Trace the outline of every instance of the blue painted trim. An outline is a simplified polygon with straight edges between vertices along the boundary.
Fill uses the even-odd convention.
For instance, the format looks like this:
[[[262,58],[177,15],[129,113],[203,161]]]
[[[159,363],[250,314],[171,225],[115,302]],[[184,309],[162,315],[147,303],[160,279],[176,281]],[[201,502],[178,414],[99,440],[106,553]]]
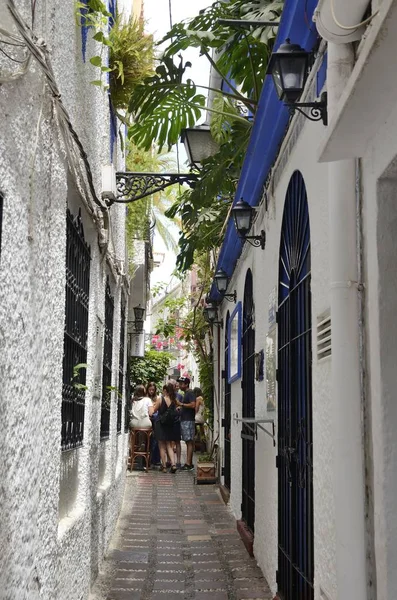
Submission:
[[[110,117],[109,121],[110,129],[110,162],[113,163],[114,146],[117,142],[117,118],[114,110],[112,104],[110,94],[109,95],[109,111]]]
[[[109,103],[110,125],[110,162],[113,162],[114,147],[117,142],[117,119],[111,100],[109,93]],[[116,18],[117,10],[117,0],[108,0],[108,10],[112,16],[108,22],[108,29],[110,33]],[[110,74],[106,72],[107,79],[107,83],[110,84]]]
[[[109,27],[109,31],[113,26],[116,16],[117,0],[109,0],[108,5],[108,11],[111,13],[112,17],[113,18],[109,18],[109,22],[108,23]]]
[[[267,76],[261,94],[259,104],[239,182],[234,202],[238,201],[242,196],[251,206],[257,206],[260,201],[265,181],[268,174],[277,157],[281,143],[288,127],[289,119],[288,111],[278,99],[271,76]],[[302,0],[286,0],[281,18],[274,50],[289,37],[293,43],[298,43],[307,50],[311,51],[317,42],[318,34],[313,24],[309,30],[307,22],[311,22],[312,16],[317,4],[317,0],[307,0],[305,12]],[[216,270],[223,268],[229,277],[233,274],[237,261],[241,253],[243,242],[237,235],[232,219],[230,218],[216,268]],[[221,299],[213,283],[210,293],[210,299]]]
[[[85,21],[84,13],[85,15],[88,11],[88,7],[85,9],[81,9],[81,15],[80,20],[81,26],[82,48],[82,55],[83,61],[85,64],[86,60],[86,50],[88,33],[89,27],[85,25],[86,19]],[[89,0],[81,0],[81,2],[87,4]]]
[[[241,378],[242,370],[241,364],[242,352],[242,304],[240,300],[236,306],[233,312],[230,316],[228,323],[228,363],[227,367],[228,371],[228,383],[232,383],[237,380]],[[231,373],[231,352],[232,354],[231,336],[232,326],[234,319],[237,319],[237,370],[235,373]]]

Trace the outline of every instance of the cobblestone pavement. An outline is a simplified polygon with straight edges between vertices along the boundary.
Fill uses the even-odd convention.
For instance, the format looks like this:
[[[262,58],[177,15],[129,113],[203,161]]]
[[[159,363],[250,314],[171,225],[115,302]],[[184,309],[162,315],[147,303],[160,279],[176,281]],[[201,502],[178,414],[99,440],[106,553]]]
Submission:
[[[123,507],[116,533],[102,571],[90,596],[91,600],[216,600],[271,599],[270,591],[255,560],[249,557],[236,530],[236,524],[220,497],[215,486],[194,484],[193,473],[179,472],[175,475],[153,472],[128,474]]]

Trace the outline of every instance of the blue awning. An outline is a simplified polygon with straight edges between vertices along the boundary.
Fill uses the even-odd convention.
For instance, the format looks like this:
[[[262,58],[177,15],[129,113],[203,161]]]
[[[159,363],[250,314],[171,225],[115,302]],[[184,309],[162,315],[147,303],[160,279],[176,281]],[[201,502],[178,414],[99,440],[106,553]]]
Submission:
[[[234,202],[235,204],[241,197],[252,206],[258,206],[262,195],[264,184],[277,155],[288,126],[289,118],[288,110],[278,98],[271,76],[267,76],[262,90],[256,115]],[[318,40],[318,36],[315,25],[312,21],[312,16],[317,4],[317,0],[285,0],[285,3],[274,49],[275,50],[289,37],[292,43],[299,43],[304,49],[311,51]],[[217,265],[217,269],[223,269],[231,278],[242,249],[243,243],[237,234],[231,218],[226,230]],[[214,300],[221,299],[213,283],[209,297]]]

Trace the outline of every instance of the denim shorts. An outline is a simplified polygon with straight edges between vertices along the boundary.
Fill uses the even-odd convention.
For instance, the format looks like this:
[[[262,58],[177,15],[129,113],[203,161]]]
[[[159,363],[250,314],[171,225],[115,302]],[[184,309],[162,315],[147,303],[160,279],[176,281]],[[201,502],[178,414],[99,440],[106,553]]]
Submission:
[[[182,440],[186,442],[189,441],[193,441],[195,437],[195,421],[182,421],[180,422],[181,430],[181,436]]]

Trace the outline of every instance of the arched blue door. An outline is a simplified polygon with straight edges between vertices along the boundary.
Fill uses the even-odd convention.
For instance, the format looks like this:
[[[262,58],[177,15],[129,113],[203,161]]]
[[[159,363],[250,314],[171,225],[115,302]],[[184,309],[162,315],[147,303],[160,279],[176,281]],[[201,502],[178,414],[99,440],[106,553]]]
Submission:
[[[228,310],[225,322],[225,351],[224,362],[225,368],[224,391],[224,423],[223,421],[224,429],[224,484],[230,491],[231,487],[231,443],[230,439],[231,421],[231,385],[228,379],[227,373],[229,361],[229,347],[228,330],[230,315]]]
[[[253,283],[251,270],[248,270],[246,277],[244,291],[243,314],[242,355],[242,418],[255,418],[255,341],[254,318],[253,287]],[[255,516],[255,437],[252,432],[252,423],[249,427],[242,422],[242,517],[245,522],[251,531],[254,532]]]
[[[279,597],[283,600],[313,600],[314,559],[313,552],[313,490],[312,473],[313,469],[312,424],[312,381],[311,300],[310,279],[311,275],[310,228],[306,189],[301,173],[296,171],[291,178],[286,197],[281,234],[279,266],[278,349],[278,566],[277,580]]]

